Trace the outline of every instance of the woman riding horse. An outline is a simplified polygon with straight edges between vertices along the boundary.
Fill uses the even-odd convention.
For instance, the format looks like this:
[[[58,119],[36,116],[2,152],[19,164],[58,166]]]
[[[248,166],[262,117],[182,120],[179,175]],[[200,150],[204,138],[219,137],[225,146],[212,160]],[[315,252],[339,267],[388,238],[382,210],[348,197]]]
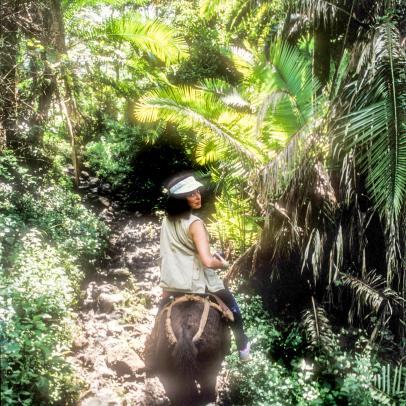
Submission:
[[[166,204],[166,215],[162,222],[160,242],[160,255],[161,261],[160,265],[161,275],[160,285],[163,290],[163,298],[159,306],[160,310],[168,301],[170,296],[177,296],[181,293],[192,293],[203,294],[207,292],[213,293],[223,301],[233,313],[234,321],[231,325],[241,360],[246,361],[250,359],[250,345],[247,337],[244,332],[241,312],[231,292],[226,288],[214,269],[225,268],[229,264],[218,254],[211,255],[207,230],[202,220],[192,213],[202,207],[202,202],[200,190],[203,185],[196,180],[194,176],[184,174],[172,178],[167,185],[169,195]]]
[[[229,337],[227,323],[223,318],[224,314],[228,314],[228,320],[233,319],[230,325],[235,337],[240,359],[247,362],[250,358],[250,344],[244,332],[241,312],[232,294],[225,286],[214,270],[228,266],[227,262],[218,254],[211,255],[207,230],[202,220],[191,212],[202,208],[200,189],[203,185],[190,175],[180,175],[168,182],[168,196],[165,216],[162,223],[160,241],[160,264],[161,276],[160,285],[163,290],[162,299],[159,304],[158,313],[152,333],[146,343],[144,351],[147,376],[157,375],[163,384],[168,396],[174,405],[188,406],[204,404],[208,401],[214,402],[216,394],[215,387],[217,374],[221,367],[221,363],[229,348]],[[223,314],[217,310],[213,310],[217,305],[212,303],[210,307],[206,300],[199,296],[197,301],[193,301],[197,295],[207,296],[208,293],[216,295],[228,308]],[[177,299],[169,306],[165,307],[172,299],[186,294],[194,295]],[[200,384],[200,392],[195,383]]]

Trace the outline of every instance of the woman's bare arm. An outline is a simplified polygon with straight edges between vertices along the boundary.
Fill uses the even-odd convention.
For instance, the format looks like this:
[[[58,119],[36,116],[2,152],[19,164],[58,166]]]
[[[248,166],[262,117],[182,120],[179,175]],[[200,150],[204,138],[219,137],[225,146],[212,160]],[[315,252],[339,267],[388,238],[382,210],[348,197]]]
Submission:
[[[201,261],[205,267],[215,269],[220,268],[224,268],[228,265],[226,261],[222,261],[210,253],[210,247],[208,237],[206,230],[202,221],[196,220],[190,225],[189,230],[190,235],[196,247],[199,256]]]

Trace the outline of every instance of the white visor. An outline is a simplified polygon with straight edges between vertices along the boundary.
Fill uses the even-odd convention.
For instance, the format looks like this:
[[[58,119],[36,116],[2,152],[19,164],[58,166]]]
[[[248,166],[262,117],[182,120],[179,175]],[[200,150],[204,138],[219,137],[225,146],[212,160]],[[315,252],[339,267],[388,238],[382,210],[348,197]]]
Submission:
[[[201,183],[196,180],[193,176],[190,176],[180,181],[174,185],[169,189],[170,194],[173,195],[183,195],[194,191],[199,188],[203,186]]]

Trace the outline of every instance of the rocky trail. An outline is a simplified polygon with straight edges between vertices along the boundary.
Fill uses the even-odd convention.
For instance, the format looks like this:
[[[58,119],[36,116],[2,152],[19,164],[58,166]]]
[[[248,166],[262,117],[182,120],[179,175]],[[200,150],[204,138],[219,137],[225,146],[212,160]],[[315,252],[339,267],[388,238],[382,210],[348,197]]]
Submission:
[[[80,377],[89,386],[82,395],[78,405],[83,406],[154,405],[169,405],[158,379],[145,379],[142,355],[145,339],[152,327],[160,292],[157,286],[158,272],[157,261],[159,245],[159,227],[157,219],[150,217],[137,217],[133,214],[110,215],[110,219],[114,221],[113,232],[109,241],[109,254],[94,279],[87,282],[84,288],[83,306],[78,315],[78,334],[73,343],[74,351],[74,362]]]
[[[151,216],[142,216],[139,212],[133,213],[120,209],[120,205],[98,194],[96,187],[85,187],[85,193],[83,197],[89,204],[110,227],[112,231],[106,257],[97,268],[97,272],[88,279],[83,287],[81,307],[77,319],[77,333],[73,341],[73,353],[71,359],[79,376],[86,386],[81,395],[78,406],[154,406],[170,404],[161,384],[157,378],[146,378],[144,371],[143,350],[145,340],[152,328],[161,291],[158,286],[159,270],[158,266],[159,246],[159,218]],[[219,380],[223,397],[225,392],[224,374]]]

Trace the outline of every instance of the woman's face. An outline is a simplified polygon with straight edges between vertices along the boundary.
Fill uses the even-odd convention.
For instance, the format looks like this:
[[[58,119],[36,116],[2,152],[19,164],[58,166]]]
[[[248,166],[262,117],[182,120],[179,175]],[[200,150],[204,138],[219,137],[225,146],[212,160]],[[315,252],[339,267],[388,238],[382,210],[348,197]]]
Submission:
[[[201,194],[199,190],[198,189],[194,191],[190,194],[190,195],[186,197],[188,203],[190,208],[193,209],[200,209],[201,207]]]

